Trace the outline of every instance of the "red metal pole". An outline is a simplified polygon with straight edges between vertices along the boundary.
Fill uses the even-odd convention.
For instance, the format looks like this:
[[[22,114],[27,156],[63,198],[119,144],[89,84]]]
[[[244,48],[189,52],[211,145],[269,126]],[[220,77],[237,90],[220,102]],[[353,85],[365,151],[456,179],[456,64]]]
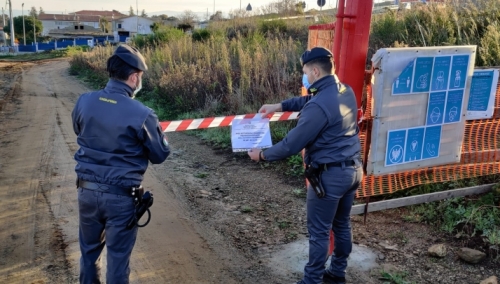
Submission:
[[[340,56],[336,70],[341,81],[352,87],[356,95],[358,105],[358,109],[361,109],[362,95],[364,85],[364,81],[370,29],[371,17],[373,5],[373,0],[351,0],[346,2],[345,15],[340,14],[336,17],[344,17],[342,26],[336,25],[336,31],[335,36],[337,36],[337,29],[343,29],[341,41]],[[343,7],[339,5],[339,11]],[[343,0],[338,1],[343,3]],[[334,38],[334,43],[337,41]],[[339,52],[337,49],[335,52]]]
[[[341,81],[352,87],[356,96],[358,107],[358,121],[362,114],[361,106],[362,100],[362,96],[365,78],[366,63],[372,11],[373,5],[373,0],[353,0],[347,1],[347,7],[344,0],[339,0],[338,10],[336,18],[333,51],[336,69],[336,73],[339,77]],[[330,240],[329,244],[328,255],[332,255],[334,248],[334,238],[333,231],[330,231]]]
[[[335,24],[334,42],[333,47],[332,53],[334,54],[334,58],[337,74],[339,69],[340,63],[340,55],[343,31],[343,24],[344,14],[345,0],[339,0],[338,7],[337,6],[338,11],[336,16],[337,20]]]

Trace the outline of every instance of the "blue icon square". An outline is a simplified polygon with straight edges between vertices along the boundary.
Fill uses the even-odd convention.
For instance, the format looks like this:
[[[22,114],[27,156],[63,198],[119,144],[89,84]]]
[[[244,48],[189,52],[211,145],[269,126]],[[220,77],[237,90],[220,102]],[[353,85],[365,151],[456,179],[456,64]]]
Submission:
[[[398,77],[394,80],[392,87],[392,94],[395,95],[410,94],[411,92],[412,82],[413,78],[414,60],[408,63],[408,64]]]
[[[404,162],[404,150],[406,138],[406,130],[397,130],[393,131],[389,131],[388,134],[385,165],[387,166],[400,164]]]
[[[442,91],[447,89],[449,80],[449,76],[451,64],[451,56],[438,56],[440,57],[435,57],[434,62],[434,66],[431,85],[431,91]]]
[[[440,146],[441,138],[441,132],[442,126],[440,125],[436,125],[438,126],[432,126],[426,127],[424,139],[423,152],[422,158],[427,159],[439,157]]]
[[[449,89],[461,89],[465,88],[466,81],[467,77],[467,73],[469,62],[469,55],[455,55],[452,60],[451,71],[450,76]]]
[[[433,67],[434,57],[417,57],[415,65],[415,73],[413,83],[412,93],[417,93],[428,92],[430,88],[431,76],[432,71]]]
[[[418,128],[412,128],[408,129],[407,134],[405,152],[405,157],[404,162],[411,162],[418,161],[422,159],[422,154],[423,144],[425,129],[423,126]]]
[[[446,96],[446,92],[434,92],[429,94],[428,107],[427,112],[426,125],[438,125],[443,123],[443,119],[445,108]]]
[[[462,89],[460,90],[452,90],[448,91],[448,93],[446,101],[446,107],[445,114],[444,123],[457,123],[461,121],[461,118],[463,103],[464,90]]]

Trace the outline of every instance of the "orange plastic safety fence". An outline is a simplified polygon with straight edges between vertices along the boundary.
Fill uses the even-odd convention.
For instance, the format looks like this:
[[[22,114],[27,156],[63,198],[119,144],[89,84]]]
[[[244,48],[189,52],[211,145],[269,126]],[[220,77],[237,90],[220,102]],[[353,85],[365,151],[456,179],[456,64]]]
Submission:
[[[493,118],[489,119],[466,121],[465,132],[460,163],[426,168],[400,173],[377,176],[369,175],[365,177],[360,188],[357,193],[357,197],[365,197],[391,193],[418,185],[464,179],[500,173],[500,83],[497,87],[495,99],[495,109]],[[362,142],[363,156],[366,162],[366,153],[368,152],[370,143],[367,138],[371,137],[371,128],[373,120],[371,116],[371,100],[372,102],[370,87],[367,88],[366,108],[364,120],[361,126],[360,138]]]
[[[335,31],[334,30],[334,25],[317,25],[319,26],[314,26],[309,29],[308,45],[308,49],[316,46],[320,46],[328,49],[329,50],[333,50],[333,40]],[[316,29],[311,29],[314,28]]]

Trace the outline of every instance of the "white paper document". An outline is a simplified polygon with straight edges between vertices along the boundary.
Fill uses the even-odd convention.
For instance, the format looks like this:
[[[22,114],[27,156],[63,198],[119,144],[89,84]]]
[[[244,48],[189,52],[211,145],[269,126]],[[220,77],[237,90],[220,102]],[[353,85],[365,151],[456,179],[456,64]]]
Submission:
[[[231,132],[231,139],[233,152],[238,152],[247,151],[253,148],[259,148],[259,149],[271,147],[272,143],[268,118],[262,118],[261,119],[259,115],[255,118],[251,119],[235,119],[232,121]]]

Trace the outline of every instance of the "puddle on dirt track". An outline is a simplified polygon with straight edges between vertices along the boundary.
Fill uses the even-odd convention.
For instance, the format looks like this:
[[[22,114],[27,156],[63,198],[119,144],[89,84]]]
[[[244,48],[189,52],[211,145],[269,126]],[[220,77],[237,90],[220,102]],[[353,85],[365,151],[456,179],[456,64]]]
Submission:
[[[304,238],[282,246],[276,249],[269,257],[267,264],[276,274],[285,276],[293,274],[302,274],[304,267],[308,261],[309,244],[307,238]],[[377,253],[368,248],[353,244],[353,249],[348,261],[349,270],[369,272],[372,269],[377,267],[378,265],[376,261],[377,257]],[[330,257],[327,264],[328,266],[330,262]]]

